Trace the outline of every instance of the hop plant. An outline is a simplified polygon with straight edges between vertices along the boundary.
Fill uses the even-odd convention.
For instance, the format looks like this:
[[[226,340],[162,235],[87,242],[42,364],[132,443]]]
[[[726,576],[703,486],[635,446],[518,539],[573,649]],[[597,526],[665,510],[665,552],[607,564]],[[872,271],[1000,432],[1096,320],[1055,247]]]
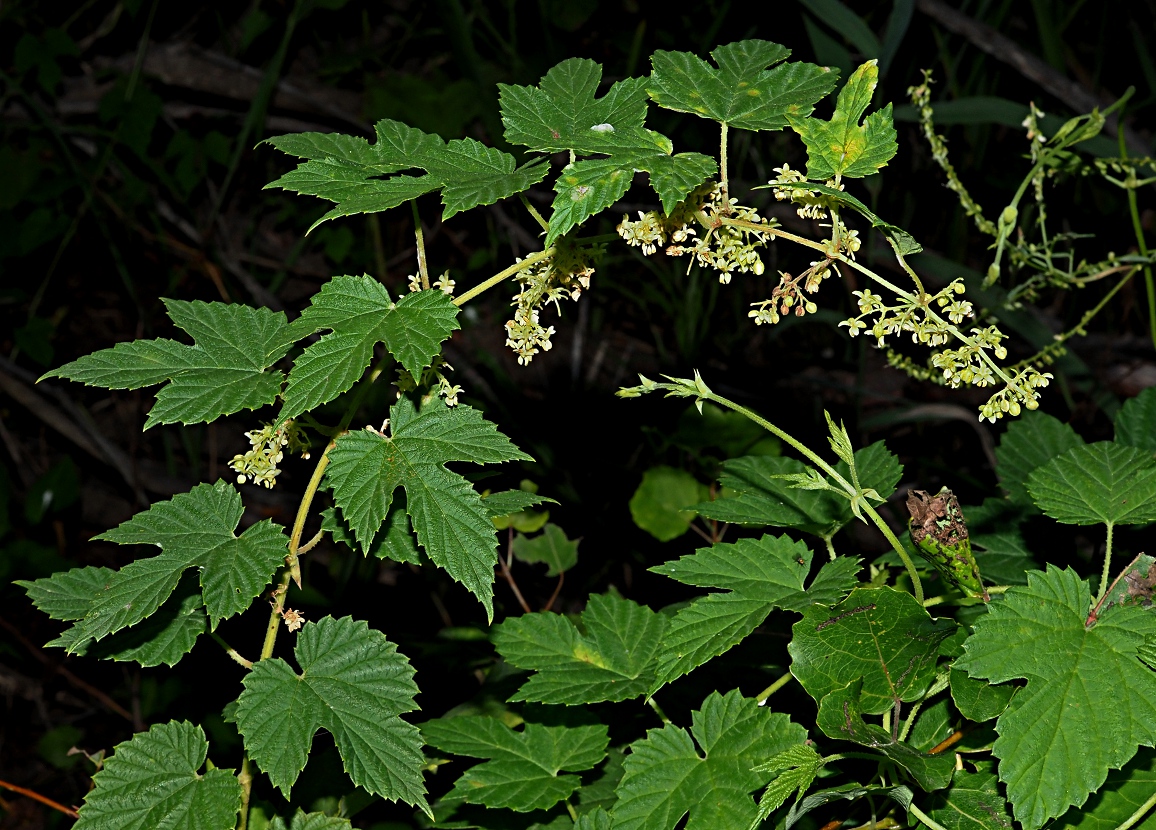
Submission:
[[[305,460],[309,458],[310,440],[292,418],[277,426],[271,423],[266,424],[260,429],[244,433],[251,443],[250,451],[235,456],[228,465],[237,472],[237,484],[252,481],[271,489],[281,471],[279,467],[286,450],[292,453],[300,453]]]
[[[516,277],[520,289],[513,299],[514,313],[512,319],[506,322],[507,337],[506,344],[517,354],[519,364],[528,365],[536,354],[551,350],[552,337],[556,332],[553,326],[544,326],[540,320],[542,309],[552,302],[560,314],[560,300],[566,298],[576,302],[589,287],[595,270],[594,263],[604,251],[604,246],[578,246],[564,238],[556,243],[554,255],[521,271]]]

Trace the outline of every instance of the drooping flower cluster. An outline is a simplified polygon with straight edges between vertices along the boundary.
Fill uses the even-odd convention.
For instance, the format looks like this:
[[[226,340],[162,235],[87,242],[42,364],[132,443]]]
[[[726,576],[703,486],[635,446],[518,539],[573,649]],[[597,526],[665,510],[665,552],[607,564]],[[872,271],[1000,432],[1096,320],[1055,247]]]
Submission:
[[[858,299],[859,315],[841,322],[839,326],[847,326],[852,337],[869,328],[865,318],[875,317],[870,328],[871,335],[875,337],[880,348],[884,347],[888,335],[910,332],[914,343],[935,347],[948,343],[951,336],[949,323],[958,325],[975,314],[971,302],[958,297],[966,291],[962,280],[956,280],[923,302],[903,300],[892,306],[885,305],[882,297],[868,289],[852,292]],[[1004,335],[992,327],[986,331],[994,332],[992,347],[1001,358],[1007,352],[997,344]],[[938,314],[929,313],[933,303],[939,310]]]
[[[658,211],[640,212],[636,222],[624,216],[616,231],[629,245],[642,247],[644,255],[654,254],[660,246],[670,243],[665,249],[666,255],[677,256],[689,254],[702,266],[718,270],[720,283],[729,284],[734,272],[762,275],[764,266],[757,249],[770,237],[756,226],[774,227],[774,223],[760,216],[755,209],[740,205],[737,199],[727,199],[720,184],[710,182],[696,189],[667,216]],[[691,222],[695,222],[706,231],[701,236]]]
[[[452,383],[446,376],[446,372],[454,371],[452,367],[441,354],[433,356],[431,364],[422,371],[420,378],[415,379],[410,372],[401,366],[397,367],[397,379],[395,384],[401,394],[414,391],[420,387],[424,388],[436,386],[436,391],[431,391],[429,395],[442,398],[446,406],[453,408],[459,403],[459,396],[463,390],[461,386]]]
[[[540,316],[545,306],[552,303],[560,313],[559,300],[566,298],[576,302],[585,290],[589,289],[594,271],[594,262],[604,250],[604,246],[577,246],[563,238],[557,242],[553,256],[519,272],[515,277],[520,287],[519,293],[513,298],[514,314],[512,319],[506,322],[507,338],[506,343],[518,356],[519,365],[528,365],[537,353],[551,350],[555,328],[540,323]]]
[[[272,423],[266,424],[260,429],[245,433],[252,447],[247,453],[237,455],[229,462],[229,466],[238,473],[236,483],[244,483],[250,480],[272,489],[280,472],[279,466],[286,451],[300,454],[308,460],[310,443],[307,434],[291,419],[276,427]]]

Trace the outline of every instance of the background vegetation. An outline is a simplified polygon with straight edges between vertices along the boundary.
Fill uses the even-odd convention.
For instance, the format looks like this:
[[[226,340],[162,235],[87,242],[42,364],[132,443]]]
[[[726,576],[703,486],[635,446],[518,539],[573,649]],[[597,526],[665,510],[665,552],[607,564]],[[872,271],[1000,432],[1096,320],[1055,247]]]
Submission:
[[[883,78],[875,101],[897,103],[900,155],[856,194],[926,246],[918,267],[934,276],[979,280],[991,255],[932,162],[905,95],[925,67],[935,71],[937,116],[959,174],[990,213],[1006,202],[1027,169],[1023,121],[1030,100],[1058,121],[1137,88],[1124,117],[1129,153],[1152,155],[1156,70],[1146,46],[1156,37],[1156,3],[961,3],[962,25],[936,1],[839,4],[821,0],[776,5],[774,30],[754,23],[743,4],[706,2],[685,9],[634,2],[343,2],[339,0],[197,4],[90,0],[75,4],[11,2],[0,9],[0,484],[0,777],[71,805],[84,798],[93,768],[68,747],[99,753],[155,721],[185,718],[206,725],[218,764],[235,765],[241,744],[220,711],[235,695],[240,672],[206,641],[172,671],[74,660],[42,647],[58,630],[11,582],[83,564],[120,566],[130,553],[90,539],[151,502],[230,473],[225,463],[244,448],[251,419],[140,431],[149,396],[33,381],[48,368],[126,339],[173,335],[159,298],[241,301],[296,313],[332,274],[373,274],[397,294],[415,271],[412,218],[403,210],[331,223],[304,235],[326,205],[263,187],[291,164],[258,140],[285,132],[332,129],[367,135],[374,119],[390,116],[449,139],[471,135],[503,148],[494,83],[532,83],[564,57],[589,57],[605,64],[607,81],[646,73],[655,48],[697,51],[752,36],[792,46],[796,58],[849,68],[878,56]],[[824,286],[817,315],[757,330],[747,319],[748,303],[768,295],[778,263],[723,290],[712,274],[612,245],[582,303],[565,307],[554,349],[521,368],[503,344],[509,291],[497,290],[473,304],[446,352],[469,401],[538,461],[509,466],[488,485],[501,490],[529,478],[552,499],[551,520],[580,542],[578,564],[560,581],[520,564],[514,578],[529,607],[578,611],[589,593],[612,588],[657,608],[690,595],[646,567],[692,550],[700,540],[691,531],[663,544],[635,525],[628,504],[646,469],[665,464],[712,482],[720,458],[745,452],[754,438],[708,428],[658,400],[622,402],[611,393],[638,373],[709,371],[712,388],[766,414],[814,447],[825,443],[823,408],[846,421],[858,445],[884,439],[906,468],[898,493],[948,484],[969,504],[995,492],[991,449],[1003,427],[977,424],[974,409],[987,395],[947,390],[894,372],[865,338],[850,340],[836,325],[852,307],[849,281]],[[417,666],[423,712],[436,717],[479,693],[499,701],[518,684],[494,663],[480,606],[440,572],[362,559],[327,541],[305,559],[307,593],[293,600],[313,620],[335,607],[388,633]],[[1056,367],[1042,406],[1091,440],[1108,438],[1119,402],[1156,382],[1143,281],[1132,280]],[[471,285],[539,245],[520,205],[503,203],[439,224],[433,196],[420,203],[432,270]],[[783,671],[787,634],[771,625],[668,693],[662,705],[675,720],[713,689],[756,693]],[[1095,259],[1136,245],[1123,191],[1077,178],[1051,197],[1052,219],[1078,234],[1077,255]],[[731,191],[791,228],[796,214],[757,190],[784,161],[802,167],[801,146],[785,134],[731,147]],[[1033,353],[1032,335],[1069,329],[1107,286],[1050,294],[1026,316],[1012,355]],[[291,461],[274,491],[248,486],[246,523],[269,517],[288,525],[299,493],[310,470]],[[1043,523],[1031,546],[1052,562],[1090,561],[1098,538]],[[330,790],[336,759],[321,738],[293,799],[306,807]],[[717,138],[703,121],[657,111],[650,127],[682,138],[678,149],[711,151]],[[6,827],[68,826],[70,819],[0,791],[0,822]],[[264,611],[259,605],[223,626],[232,645],[255,651]],[[376,802],[355,822],[411,821],[410,810]],[[498,581],[496,619],[520,612],[511,586]],[[651,209],[651,195],[639,184],[617,213]],[[1139,192],[1144,229],[1155,223],[1150,190]],[[987,25],[1011,40],[996,59]],[[366,406],[380,414],[390,393],[380,387]],[[879,540],[865,533],[859,546],[880,553]],[[1119,152],[1108,132],[1097,150]]]

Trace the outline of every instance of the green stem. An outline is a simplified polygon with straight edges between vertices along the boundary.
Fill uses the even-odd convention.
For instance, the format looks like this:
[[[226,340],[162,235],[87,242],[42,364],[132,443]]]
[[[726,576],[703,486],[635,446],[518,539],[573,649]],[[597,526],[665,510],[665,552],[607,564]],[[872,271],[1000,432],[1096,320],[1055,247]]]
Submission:
[[[1128,830],[1140,821],[1149,810],[1156,806],[1156,793],[1154,793],[1127,819],[1115,828],[1115,830]]]
[[[543,230],[548,232],[549,228],[549,224],[529,201],[523,192],[519,197],[523,205]]]
[[[422,288],[424,290],[429,290],[431,286],[429,277],[422,225],[418,211],[416,200],[410,200],[411,207],[415,230],[416,248],[419,272]]]
[[[453,300],[454,304],[459,307],[489,289],[499,284],[512,275],[528,268],[554,255],[556,248],[552,246],[544,250],[531,254],[524,259],[520,261],[489,278]]]
[[[1127,198],[1134,232],[1141,255],[1148,256],[1148,250],[1138,209],[1135,176],[1134,171],[1129,174],[1126,189]],[[1150,265],[1144,265],[1144,271],[1147,294],[1150,334],[1156,346],[1156,285]],[[1118,138],[1121,157],[1126,161],[1128,157],[1123,129],[1118,129]]]
[[[665,724],[671,724],[670,720],[659,706],[652,696],[648,696],[646,699],[647,704],[652,708],[664,725]]]
[[[248,822],[248,813],[253,777],[249,759],[247,753],[243,757],[241,769],[238,775],[238,779],[242,787],[242,802],[239,819],[237,826],[238,830],[246,830]]]
[[[1102,571],[1101,581],[1095,603],[1099,603],[1106,593],[1109,586],[1113,540],[1113,534],[1114,524],[1110,521],[1107,526],[1106,548],[1104,556],[1104,563]]]
[[[230,658],[247,669],[252,668],[253,662],[243,657],[234,649],[216,632],[211,632],[211,636],[217,643],[223,647]]]
[[[942,825],[936,822],[924,813],[912,803],[908,808],[909,812],[915,816],[918,820],[933,830],[947,830]]]
[[[575,809],[572,805],[568,799],[564,801],[564,803],[568,813],[574,823],[577,823],[579,817]]]
[[[725,121],[720,123],[721,127],[719,166],[720,172],[720,183],[723,202],[723,212],[728,214],[730,205],[729,200],[728,177],[728,125]]]
[[[756,696],[756,700],[760,705],[773,694],[787,684],[793,679],[793,675],[788,671]]]
[[[711,392],[705,392],[701,396],[741,414],[758,424],[794,448],[839,484],[851,498],[857,498],[862,494],[830,465],[808,447],[787,433],[749,409]],[[914,564],[903,546],[875,509],[864,500],[861,507],[883,534],[903,562],[912,581],[913,592],[917,601],[922,604],[924,600],[923,588]]]
[[[828,535],[822,537],[828,553],[830,561],[834,561],[837,555],[832,542],[832,536]]]

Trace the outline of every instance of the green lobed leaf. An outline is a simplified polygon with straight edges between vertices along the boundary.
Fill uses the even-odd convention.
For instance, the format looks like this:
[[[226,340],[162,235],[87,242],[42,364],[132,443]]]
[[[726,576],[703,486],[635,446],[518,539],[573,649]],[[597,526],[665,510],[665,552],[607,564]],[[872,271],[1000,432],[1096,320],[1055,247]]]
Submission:
[[[871,715],[888,711],[897,701],[910,702],[921,699],[934,678],[940,643],[956,632],[957,624],[951,619],[933,619],[910,594],[888,587],[877,588],[856,588],[841,602],[832,606],[811,605],[793,628],[793,637],[788,649],[792,659],[791,672],[817,702],[858,678],[863,678],[862,700],[855,704]]]
[[[934,702],[920,709],[915,723],[905,740],[907,744],[924,753],[929,753],[953,734],[958,717],[951,709],[948,698],[940,698]]]
[[[907,771],[921,788],[930,792],[946,787],[951,780],[955,767],[954,753],[934,755],[925,754],[908,744],[895,740],[888,731],[879,726],[866,723],[862,718],[864,711],[860,704],[864,682],[863,678],[858,678],[845,687],[831,692],[821,700],[815,723],[828,737],[850,741],[878,752]]]
[[[926,809],[931,818],[948,830],[1013,830],[1011,811],[1000,790],[998,780],[995,774],[985,769],[973,773],[962,770],[955,773],[950,789],[932,794]]]
[[[616,800],[615,790],[624,774],[624,762],[625,754],[623,748],[610,748],[607,753],[607,758],[596,777],[584,784],[578,792],[576,810],[581,815],[591,812],[605,811],[611,809]]]
[[[1038,410],[1025,412],[1019,419],[1011,422],[995,451],[998,473],[1001,485],[1011,501],[1034,512],[1036,508],[1026,489],[1027,480],[1033,471],[1069,450],[1085,444],[1072,427],[1047,414]]]
[[[825,564],[808,591],[802,585],[811,567],[812,553],[806,545],[783,536],[766,535],[758,539],[744,539],[735,543],[719,544],[649,569],[686,584],[728,591],[697,598],[676,613],[663,640],[652,692],[728,650],[754,631],[774,608],[802,611],[813,602],[835,602],[856,584],[855,576],[861,564],[857,558],[841,558]]]
[[[556,500],[523,490],[509,490],[483,495],[483,503],[492,518],[496,519],[510,516],[527,510],[531,507],[545,503],[557,504]]]
[[[240,494],[230,485],[220,481],[216,485],[202,484],[168,501],[157,503],[115,528],[94,538],[125,544],[153,544],[163,549],[160,555],[138,559],[115,572],[104,569],[83,569],[77,575],[59,574],[30,583],[22,582],[33,601],[57,618],[78,620],[57,642],[73,653],[118,631],[133,626],[152,615],[173,592],[185,570],[198,567],[204,604],[213,629],[221,620],[244,611],[263,590],[286,555],[287,540],[280,527],[267,519],[250,527],[239,537],[234,535],[243,511]],[[78,592],[88,589],[87,602]]]
[[[404,496],[394,499],[384,520],[382,528],[367,551],[357,541],[340,511],[334,507],[327,508],[321,512],[321,530],[329,532],[333,541],[343,543],[354,550],[379,559],[387,559],[401,563],[422,564],[422,558],[411,531]]]
[[[465,478],[446,469],[445,464],[452,461],[483,463],[530,459],[475,410],[462,404],[451,409],[435,401],[418,412],[410,400],[402,397],[390,409],[391,436],[361,429],[338,438],[330,456],[326,477],[336,503],[363,549],[370,549],[387,516],[397,487],[405,488],[408,515],[418,539],[430,559],[476,595],[492,617],[493,569],[497,562],[497,540],[492,520],[479,495]]]
[[[1070,569],[1060,570],[1049,564],[1046,573],[1031,572],[1027,586],[1009,589],[1003,602],[989,605],[987,614],[980,617],[954,666],[973,676],[996,684],[1018,679],[1028,681],[997,721],[994,754],[1000,759],[999,770],[1017,819],[1028,830],[1036,830],[1071,807],[1083,805],[1088,795],[1102,788],[1109,769],[1122,767],[1136,752],[1138,745],[1156,745],[1156,675],[1137,658],[1142,647],[1156,636],[1156,618],[1135,606],[1114,607],[1089,629],[1084,626],[1092,602],[1087,583]]]
[[[195,581],[186,573],[177,589],[157,610],[141,623],[129,629],[112,634],[97,644],[91,642],[77,650],[77,654],[100,659],[108,659],[118,662],[134,661],[145,667],[161,665],[173,666],[186,654],[191,651],[198,637],[207,630],[208,624],[200,592]],[[57,645],[67,648],[70,642],[64,637],[47,645]]]
[[[808,150],[808,178],[822,181],[840,177],[864,177],[874,174],[894,156],[898,150],[891,103],[864,118],[878,82],[877,60],[871,60],[861,65],[848,79],[838,97],[835,110],[830,122],[815,118],[788,115],[787,120],[802,139]]]
[[[695,505],[693,509],[701,516],[721,521],[750,525],[792,528],[823,537],[830,537],[854,518],[848,499],[828,491],[799,489],[780,476],[804,474],[808,467],[793,458],[766,456],[748,456],[724,461],[719,479],[723,489],[721,497],[713,501]],[[862,487],[875,490],[884,500],[893,493],[902,473],[902,467],[881,441],[855,452],[856,465]],[[841,461],[835,468],[846,477],[849,471]]]
[[[803,118],[813,111],[815,103],[833,90],[839,74],[829,68],[801,62],[782,63],[791,53],[789,49],[770,41],[751,39],[719,46],[711,52],[717,68],[691,53],[657,50],[652,57],[653,70],[646,88],[651,97],[661,107],[714,120],[739,128],[753,130],[776,130],[786,127],[790,116]]]
[[[779,774],[767,786],[759,801],[756,822],[761,822],[782,805],[794,793],[797,798],[805,794],[817,774],[823,766],[822,757],[808,744],[799,744],[777,754],[756,768],[757,771],[774,772]]]
[[[1115,440],[1117,444],[1135,447],[1156,454],[1156,387],[1148,387],[1136,396],[1126,401],[1114,420]]]
[[[78,830],[151,830],[162,827],[178,830],[232,830],[242,803],[241,784],[230,770],[212,769],[199,773],[207,757],[208,743],[201,728],[185,721],[156,725],[115,747],[112,754],[93,778],[93,788],[87,795],[74,828]]]
[[[990,684],[982,680],[975,679],[960,669],[953,667],[950,672],[950,682],[951,697],[962,715],[969,720],[980,723],[996,718],[1005,711],[1016,690],[1015,686]]]
[[[307,760],[315,731],[324,728],[333,736],[346,771],[355,785],[389,800],[401,800],[429,812],[421,772],[424,762],[418,729],[400,718],[401,714],[416,710],[414,672],[408,661],[385,636],[362,621],[326,617],[315,623],[306,623],[298,635],[294,651],[301,675],[278,657],[259,661],[245,677],[236,712],[237,724],[250,757],[286,798]]]
[[[1082,807],[1070,809],[1050,826],[1056,830],[1112,830],[1123,825],[1156,791],[1156,752],[1147,748],[1141,748],[1133,759],[1121,769],[1110,771],[1103,785]],[[1132,825],[1139,830],[1153,830],[1156,826],[1156,813],[1148,812],[1138,824]]]
[[[579,816],[578,820],[574,822],[572,826],[573,830],[612,830],[613,825],[611,815],[601,806],[588,813]]]
[[[782,713],[772,713],[736,690],[720,696],[716,691],[707,697],[700,710],[693,713],[690,732],[673,724],[648,731],[646,738],[632,744],[612,814],[614,830],[667,830],[678,825],[690,830],[748,830],[758,811],[750,793],[766,784],[773,774],[752,769],[761,762],[805,740],[805,730]],[[686,824],[679,823],[689,814]]]
[[[136,389],[164,383],[145,423],[145,430],[158,424],[207,422],[246,409],[255,409],[274,402],[281,389],[283,374],[269,368],[283,357],[301,334],[287,323],[284,313],[234,304],[165,300],[166,309],[174,324],[193,338],[194,346],[167,339],[129,341],[91,354],[44,374],[43,378],[60,377],[108,389]]]
[[[521,812],[548,808],[567,798],[582,785],[577,775],[559,775],[562,771],[575,772],[590,769],[605,757],[609,738],[606,726],[550,727],[528,723],[520,733],[495,718],[480,716],[460,716],[429,721],[422,725],[422,734],[426,742],[442,751],[488,760],[471,768],[458,779],[449,797],[459,796],[469,803],[482,804],[491,808],[506,808]]]
[[[655,657],[667,627],[667,618],[628,600],[609,594],[591,596],[580,618],[583,633],[566,617],[548,612],[525,615],[508,619],[494,628],[494,645],[505,661],[516,667],[537,672],[510,699],[573,705],[599,702],[628,700],[646,693],[654,681]]]
[[[709,495],[708,488],[695,479],[689,472],[663,465],[658,465],[645,471],[639,484],[629,502],[630,513],[635,524],[660,541],[669,541],[687,532],[694,517],[693,511],[687,510]]]
[[[1038,566],[1032,553],[1027,547],[1018,528],[1004,531],[972,535],[971,540],[973,553],[983,575],[989,582],[1000,585],[1015,584],[1026,584],[1028,571]],[[976,508],[965,508],[964,515],[970,515],[969,511]]]
[[[290,372],[280,419],[294,417],[332,400],[350,388],[360,378],[371,361],[376,344],[382,343],[414,378],[418,378],[452,332],[460,328],[457,319],[458,309],[449,297],[439,290],[412,292],[393,302],[384,286],[372,277],[338,276],[325,284],[294,324],[305,335],[328,329],[329,333],[303,351]]]
[[[299,808],[287,825],[282,817],[274,817],[268,826],[268,830],[350,830],[351,826],[349,819],[332,816],[317,812],[307,814]]]
[[[528,564],[545,563],[548,567],[546,576],[555,577],[577,564],[579,540],[569,540],[562,528],[548,522],[543,528],[543,532],[536,537],[528,537],[520,533],[516,535],[512,543],[512,550],[515,558]]]
[[[356,137],[308,133],[275,137],[266,141],[283,152],[306,160],[293,170],[267,186],[320,197],[337,205],[313,224],[309,230],[330,219],[347,215],[383,211],[435,190],[442,191],[443,220],[476,206],[492,204],[540,182],[549,168],[544,159],[517,168],[514,157],[469,138],[445,142],[440,138],[386,118],[375,124],[376,143]],[[426,175],[382,177],[415,168],[426,170]]]
[[[1144,450],[1107,441],[1073,448],[1032,472],[1027,481],[1027,488],[1035,503],[1046,515],[1064,524],[1142,524],[1156,520],[1156,457]]]

